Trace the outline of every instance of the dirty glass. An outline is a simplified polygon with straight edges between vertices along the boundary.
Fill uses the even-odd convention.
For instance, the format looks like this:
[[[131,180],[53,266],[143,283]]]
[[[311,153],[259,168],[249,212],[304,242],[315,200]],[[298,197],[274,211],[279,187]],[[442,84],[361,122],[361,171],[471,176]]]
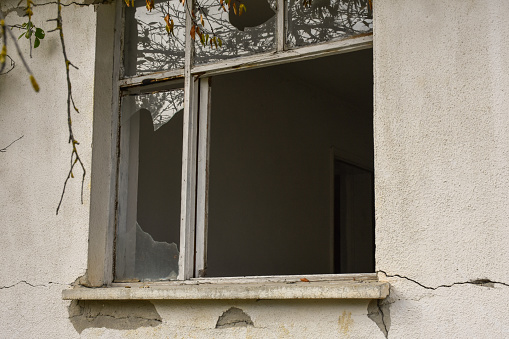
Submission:
[[[372,11],[367,0],[289,0],[288,11],[288,27],[286,37],[287,44],[290,48],[308,45],[337,39],[341,39],[372,32]]]
[[[185,38],[185,17],[184,6],[177,0],[156,0],[154,8],[150,11],[146,9],[145,2],[137,1],[135,7],[126,7],[125,15],[124,40],[124,59],[125,75],[128,76],[144,74],[173,69],[184,68]],[[169,34],[166,29],[166,23],[164,19],[167,14],[173,20],[174,24],[173,34]]]
[[[237,15],[233,8],[224,4],[224,10],[218,0],[200,0],[196,5],[196,17],[200,31],[204,33],[205,39],[207,46],[202,45],[200,37],[196,34],[195,47],[195,63],[199,64],[211,62],[274,50],[275,46],[276,9],[275,0],[252,0],[232,1],[236,6]],[[214,35],[222,40],[222,46],[211,47],[210,40]],[[244,6],[245,10],[240,15],[240,5]],[[205,38],[208,33],[210,39]]]
[[[180,89],[154,93],[125,96],[122,102],[122,133],[127,141],[121,144],[121,151],[128,174],[120,175],[127,192],[119,191],[119,219],[117,231],[116,254],[116,281],[176,280],[178,273],[180,226],[181,168],[183,133],[183,109],[184,91]]]

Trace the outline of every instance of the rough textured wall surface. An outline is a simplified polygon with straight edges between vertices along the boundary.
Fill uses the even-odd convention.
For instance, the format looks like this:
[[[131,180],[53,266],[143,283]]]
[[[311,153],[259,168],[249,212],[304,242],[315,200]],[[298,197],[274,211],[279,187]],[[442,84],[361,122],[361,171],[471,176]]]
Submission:
[[[87,254],[89,199],[89,172],[85,180],[84,205],[80,205],[81,170],[75,170],[75,178],[68,182],[65,198],[59,214],[55,213],[69,168],[72,147],[68,142],[67,116],[66,109],[67,89],[64,60],[61,49],[58,33],[49,33],[56,23],[46,21],[57,16],[56,4],[34,7],[33,23],[46,31],[46,37],[27,60],[40,86],[40,93],[35,93],[31,87],[28,75],[15,51],[13,43],[8,41],[8,54],[14,59],[16,66],[10,73],[0,76],[0,149],[19,137],[24,137],[9,147],[5,153],[0,153],[0,233],[0,338],[72,337],[75,331],[68,319],[67,301],[61,301],[61,290],[85,273]],[[84,162],[89,170],[91,155],[91,131],[93,112],[93,87],[95,44],[95,15],[93,6],[79,7],[73,5],[63,8],[63,25],[69,59],[80,69],[71,71],[75,102],[81,113],[73,115],[73,123],[76,139],[81,143],[78,147]],[[7,14],[7,24],[20,24],[26,21],[21,11],[10,11],[19,1],[1,1],[1,10]],[[23,38],[18,41],[26,57],[29,53],[28,40]],[[16,37],[21,33],[14,28]]]
[[[374,120],[376,195],[376,269],[414,279],[416,283],[400,277],[389,278],[392,284],[391,295],[386,302],[390,304],[391,324],[389,338],[450,338],[454,337],[501,338],[509,336],[509,271],[507,242],[509,238],[509,42],[505,33],[509,27],[509,4],[496,1],[411,1],[385,0],[375,2],[374,68],[375,72],[375,107]],[[480,279],[485,279],[507,284],[458,284]],[[416,282],[432,288],[442,285],[455,285],[434,290],[421,287]]]

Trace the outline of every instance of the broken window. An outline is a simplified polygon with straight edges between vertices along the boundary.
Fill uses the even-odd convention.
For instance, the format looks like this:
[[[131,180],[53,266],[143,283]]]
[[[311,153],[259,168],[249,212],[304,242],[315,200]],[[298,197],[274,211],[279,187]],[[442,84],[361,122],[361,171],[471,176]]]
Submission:
[[[361,34],[372,32],[372,12],[368,0],[308,0],[307,6],[302,6],[303,0],[289,0],[287,43],[291,48],[295,47],[324,42],[336,39],[342,39]]]
[[[183,280],[199,277],[350,273],[374,271],[374,247],[372,91],[373,86],[371,37],[364,34],[371,31],[370,11],[367,1],[341,0],[315,1],[305,8],[302,2],[290,1],[285,11],[282,0],[257,1],[241,0],[247,10],[242,16],[220,9],[215,1],[203,0],[194,4],[195,16],[206,15],[211,26],[223,39],[223,48],[209,48],[183,34],[195,24],[187,15],[193,2],[186,1],[187,10],[177,1],[157,1],[152,13],[141,7],[127,8],[125,15],[124,73],[120,87],[121,98],[114,281],[152,280]],[[175,37],[168,37],[162,19],[170,10],[180,22]],[[323,42],[322,47],[311,49],[302,46]],[[353,45],[360,51],[342,54]],[[357,36],[348,42],[331,40]]]
[[[184,91],[180,89],[171,89],[148,94],[143,93],[135,94],[126,93],[122,101],[121,124],[122,130],[120,150],[122,165],[119,175],[120,185],[124,189],[119,191],[118,204],[119,219],[116,246],[116,278],[120,281],[136,279],[153,280],[173,280],[177,278],[179,254],[178,246],[180,235],[180,208],[183,110]]]
[[[200,64],[223,60],[257,53],[268,52],[275,50],[275,34],[276,12],[275,1],[259,0],[243,0],[242,3],[245,4],[246,12],[241,15],[234,14],[233,7],[226,13],[218,4],[218,0],[201,0],[197,15],[205,14],[208,19],[205,27],[214,31],[221,39],[221,48],[211,48],[210,44],[203,46],[198,38],[195,43],[196,51],[195,62]]]
[[[124,51],[124,71],[127,76],[151,73],[161,71],[180,68],[184,68],[185,38],[185,16],[184,9],[178,0],[165,1],[161,0],[156,0],[154,8],[149,12],[145,7],[145,3],[139,1],[135,2],[135,6],[125,8]],[[166,30],[166,25],[163,19],[170,12],[174,21],[174,36],[168,34]]]

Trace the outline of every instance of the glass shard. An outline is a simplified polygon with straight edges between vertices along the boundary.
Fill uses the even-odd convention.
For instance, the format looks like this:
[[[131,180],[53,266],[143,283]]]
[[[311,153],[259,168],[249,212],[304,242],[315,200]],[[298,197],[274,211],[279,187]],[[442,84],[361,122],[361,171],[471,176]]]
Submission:
[[[152,120],[154,131],[156,131],[173,117],[177,113],[183,110],[184,106],[184,90],[180,89],[154,93],[147,95],[137,95],[135,98],[135,102],[136,110],[139,110],[143,108],[148,109],[151,113]]]
[[[229,8],[225,3],[222,7],[218,0],[201,0],[196,6],[196,15],[199,20],[199,27],[204,36],[203,41],[197,34],[195,42],[196,52],[195,63],[200,64],[223,60],[258,53],[267,52],[275,49],[275,37],[276,17],[275,0],[232,0],[232,4],[236,6],[234,11],[233,5]],[[211,39],[215,36],[219,37],[221,42],[217,47]],[[240,15],[240,6],[244,7]],[[200,21],[203,16],[203,23]]]
[[[287,45],[290,47],[295,47],[324,42],[336,39],[342,39],[353,36],[372,32],[373,19],[372,18],[372,11],[367,0],[289,0],[288,11],[288,16]]]
[[[185,26],[185,17],[184,6],[177,0],[156,0],[154,8],[150,11],[146,10],[145,2],[136,1],[136,7],[127,7],[125,15],[124,58],[125,76],[139,75],[172,69],[184,68]],[[173,33],[167,31],[165,18],[168,14],[168,21],[173,20]]]
[[[136,246],[135,269],[135,277],[141,280],[176,280],[178,273],[178,266],[179,252],[175,243],[171,243],[155,241],[149,233],[143,231],[140,225],[136,222]]]

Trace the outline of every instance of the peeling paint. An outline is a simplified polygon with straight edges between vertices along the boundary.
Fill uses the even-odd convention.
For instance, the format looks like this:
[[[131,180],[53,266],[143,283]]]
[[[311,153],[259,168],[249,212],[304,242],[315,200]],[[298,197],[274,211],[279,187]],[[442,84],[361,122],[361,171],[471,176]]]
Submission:
[[[86,328],[103,328],[125,330],[130,330],[142,327],[154,327],[161,324],[162,320],[154,305],[149,301],[138,301],[134,302],[116,301],[111,302],[91,301],[76,301],[72,301],[68,309],[69,313],[69,318],[75,329],[80,335]]]
[[[250,317],[244,311],[240,309],[235,307],[231,307],[220,316],[217,321],[216,328],[244,327],[250,326],[254,326],[254,325]]]
[[[384,300],[379,300],[373,299],[368,305],[367,312],[368,310],[368,316],[380,329],[386,338],[388,338],[388,334],[390,329],[391,322],[390,315],[390,303],[384,303]]]

